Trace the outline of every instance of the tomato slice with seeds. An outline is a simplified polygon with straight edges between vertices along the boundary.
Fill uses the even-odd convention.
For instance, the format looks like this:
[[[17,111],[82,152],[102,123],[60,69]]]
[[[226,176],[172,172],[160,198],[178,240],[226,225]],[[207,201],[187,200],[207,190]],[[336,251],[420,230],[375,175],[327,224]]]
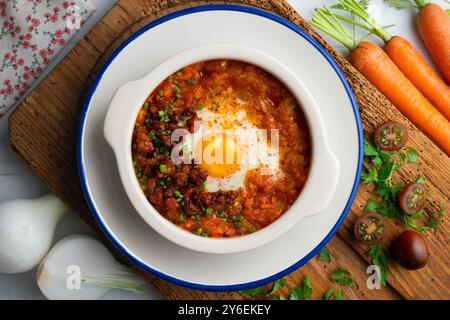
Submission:
[[[357,240],[365,244],[371,245],[382,241],[385,235],[385,226],[384,221],[380,215],[376,213],[370,212],[372,213],[366,213],[359,217],[356,221],[354,225],[354,233]]]
[[[405,186],[399,196],[399,205],[403,211],[409,215],[413,215],[417,213],[424,207],[426,199],[426,194],[425,185],[418,183],[413,183]]]
[[[405,145],[407,138],[407,131],[404,125],[399,123],[390,121],[383,124],[377,128],[375,132],[374,139],[376,145],[380,150],[385,151],[397,151]]]

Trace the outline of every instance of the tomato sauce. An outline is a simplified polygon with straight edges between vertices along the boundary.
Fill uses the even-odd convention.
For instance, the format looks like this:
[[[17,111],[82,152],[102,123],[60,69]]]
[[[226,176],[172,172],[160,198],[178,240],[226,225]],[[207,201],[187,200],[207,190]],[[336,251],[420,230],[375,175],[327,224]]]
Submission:
[[[132,155],[136,176],[146,197],[159,213],[181,228],[200,236],[211,237],[231,237],[245,235],[261,229],[272,223],[285,213],[296,199],[301,191],[308,176],[311,156],[311,142],[308,127],[300,106],[290,91],[277,79],[258,67],[242,62],[230,60],[214,60],[197,63],[186,67],[164,80],[150,95],[138,114],[132,140]],[[195,123],[200,120],[197,114],[200,108],[206,108],[214,112],[213,107],[218,97],[240,101],[246,105],[248,117],[261,128],[270,130],[279,129],[279,167],[283,175],[275,179],[271,176],[263,175],[257,170],[250,170],[246,173],[244,187],[236,190],[209,192],[204,187],[209,174],[196,163],[186,163],[175,165],[171,158],[171,151],[178,142],[171,140],[171,133],[182,126],[192,133],[197,130]],[[221,108],[227,108],[226,102]]]

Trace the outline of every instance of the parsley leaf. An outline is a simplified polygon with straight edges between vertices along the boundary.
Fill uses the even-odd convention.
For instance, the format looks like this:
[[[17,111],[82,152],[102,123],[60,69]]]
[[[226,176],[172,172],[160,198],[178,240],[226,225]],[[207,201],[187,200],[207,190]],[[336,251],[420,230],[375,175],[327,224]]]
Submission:
[[[287,280],[285,278],[281,278],[281,279],[276,280],[274,284],[270,293],[271,294],[275,293],[278,290],[286,285]]]
[[[343,286],[351,286],[355,284],[355,281],[353,280],[351,275],[349,271],[341,268],[341,269],[336,270],[331,276],[331,279],[335,282]]]
[[[342,300],[342,293],[339,289],[335,291],[334,289],[330,288],[323,294],[323,300]]]
[[[372,263],[377,266],[379,267],[380,271],[379,277],[380,283],[384,286],[386,286],[388,275],[388,263],[389,257],[386,251],[387,250],[382,249],[379,244],[375,244],[370,246],[369,246],[368,250],[366,253],[367,256],[372,258]]]
[[[443,217],[443,213],[445,209],[445,206],[441,205],[441,206],[438,212],[437,211],[437,216],[436,218],[429,221],[425,227],[426,229],[430,229],[435,230],[442,221]]]
[[[245,296],[253,297],[262,296],[267,294],[267,290],[266,290],[265,286],[259,286],[261,287],[252,288],[244,290],[239,291],[239,293]]]
[[[312,294],[311,279],[310,275],[306,275],[300,287],[292,289],[290,292],[289,296],[289,300],[308,300]]]
[[[327,247],[325,245],[320,251],[318,255],[318,259],[327,263],[330,263],[331,261],[331,259],[329,251]]]
[[[377,212],[379,206],[378,202],[371,198],[369,198],[366,203],[363,209],[364,212]]]
[[[334,293],[334,289],[330,288],[324,293],[323,298],[323,300],[331,300],[332,297]]]

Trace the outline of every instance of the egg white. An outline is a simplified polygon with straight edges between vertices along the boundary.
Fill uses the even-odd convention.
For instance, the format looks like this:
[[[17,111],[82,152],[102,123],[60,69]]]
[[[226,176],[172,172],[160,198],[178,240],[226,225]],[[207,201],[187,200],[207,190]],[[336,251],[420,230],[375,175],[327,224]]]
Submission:
[[[271,175],[275,180],[283,176],[278,164],[278,153],[276,148],[268,145],[266,137],[260,135],[256,140],[251,138],[258,134],[259,128],[248,119],[246,111],[242,109],[236,112],[219,113],[205,109],[196,111],[202,123],[194,134],[189,133],[184,138],[184,151],[191,155],[189,157],[197,163],[202,159],[194,159],[197,151],[195,148],[199,146],[203,138],[211,135],[215,135],[223,133],[232,133],[235,141],[242,156],[239,169],[235,172],[225,177],[219,178],[208,175],[205,185],[205,191],[211,192],[236,190],[240,188],[245,189],[245,177],[250,170],[260,170],[260,173]],[[262,152],[266,147],[266,151]]]

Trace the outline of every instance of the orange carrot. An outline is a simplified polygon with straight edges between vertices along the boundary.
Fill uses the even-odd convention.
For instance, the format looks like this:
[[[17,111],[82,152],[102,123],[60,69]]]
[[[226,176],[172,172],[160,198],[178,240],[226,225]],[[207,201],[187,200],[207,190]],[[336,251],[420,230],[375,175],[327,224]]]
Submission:
[[[405,76],[383,50],[375,44],[365,41],[363,41],[354,49],[350,53],[350,61],[355,68],[359,71],[381,92],[409,119],[423,132],[432,140],[450,157],[450,122],[445,119],[428,101]]]
[[[339,16],[339,18],[354,24],[380,37],[386,44],[384,48],[385,51],[396,65],[425,97],[429,99],[436,108],[450,121],[450,88],[445,83],[428,64],[417,50],[405,39],[399,36],[392,36],[372,18],[364,8],[355,0],[338,0],[345,9],[365,21],[367,25],[362,24]],[[416,2],[424,3],[428,0],[416,0]]]
[[[419,0],[415,0],[416,2],[421,8],[417,16],[418,29],[421,36],[436,65],[446,80],[449,85],[450,83],[450,18],[444,10],[439,5],[427,3],[429,1]]]
[[[423,58],[417,50],[406,40],[399,36],[395,36],[388,41],[384,48],[385,51],[397,66],[424,96],[428,98],[439,111],[450,121],[450,88],[434,71]]]

